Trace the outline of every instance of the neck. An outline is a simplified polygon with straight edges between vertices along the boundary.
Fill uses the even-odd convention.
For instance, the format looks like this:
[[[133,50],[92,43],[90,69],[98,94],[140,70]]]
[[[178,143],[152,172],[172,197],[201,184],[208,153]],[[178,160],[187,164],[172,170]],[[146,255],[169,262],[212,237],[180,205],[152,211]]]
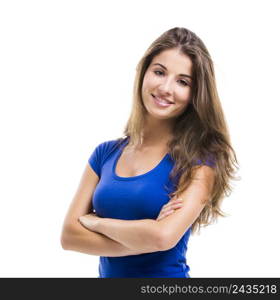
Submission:
[[[172,135],[173,124],[171,120],[160,120],[149,117],[150,118],[146,118],[145,122],[145,126],[143,132],[143,141],[142,145],[145,146],[155,146],[159,145],[166,146],[169,140],[172,138],[173,134]]]

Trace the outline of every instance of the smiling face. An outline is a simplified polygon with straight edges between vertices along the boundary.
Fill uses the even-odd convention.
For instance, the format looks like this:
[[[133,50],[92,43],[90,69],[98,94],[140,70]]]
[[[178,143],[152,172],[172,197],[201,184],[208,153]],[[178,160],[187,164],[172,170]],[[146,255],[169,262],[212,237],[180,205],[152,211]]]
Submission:
[[[190,58],[184,54],[180,53],[178,49],[168,49],[155,56],[149,66],[144,76],[142,88],[142,97],[144,105],[149,115],[158,119],[168,119],[177,117],[183,113],[188,105],[191,97],[192,73],[192,62]]]

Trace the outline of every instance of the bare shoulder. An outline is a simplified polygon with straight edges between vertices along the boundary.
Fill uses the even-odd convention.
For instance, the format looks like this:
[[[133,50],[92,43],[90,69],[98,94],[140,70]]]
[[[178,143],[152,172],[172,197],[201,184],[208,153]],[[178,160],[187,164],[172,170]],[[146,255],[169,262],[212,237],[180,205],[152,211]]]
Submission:
[[[202,165],[198,167],[193,171],[192,180],[192,184],[194,184],[203,185],[209,189],[211,189],[214,183],[215,179],[215,170],[211,167],[206,165]]]
[[[182,206],[180,209],[176,209],[173,213],[159,221],[160,222],[164,232],[165,232],[163,240],[163,249],[166,250],[171,248],[175,246],[183,235],[186,232],[199,216],[206,204],[210,199],[215,179],[215,170],[210,167],[205,165],[201,165],[194,169],[192,175],[192,179],[190,183],[183,192],[181,192],[179,196],[182,200]],[[176,200],[175,196],[169,201]]]

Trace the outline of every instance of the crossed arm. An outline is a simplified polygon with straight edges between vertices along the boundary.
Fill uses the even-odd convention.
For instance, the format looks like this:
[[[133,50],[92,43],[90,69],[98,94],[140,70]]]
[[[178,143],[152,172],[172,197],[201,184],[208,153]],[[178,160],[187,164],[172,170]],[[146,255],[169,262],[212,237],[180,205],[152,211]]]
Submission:
[[[211,194],[214,182],[214,170],[207,166],[201,166],[196,171],[194,175],[194,179],[189,186],[180,196],[182,200],[182,204],[178,209],[170,210],[172,202],[172,200],[174,204],[176,199],[171,199],[167,209],[163,208],[162,209],[157,220],[148,219],[136,220],[123,220],[107,218],[101,218],[93,214],[88,214],[78,218],[82,225],[89,230],[104,235],[112,240],[121,244],[132,251],[137,251],[143,253],[167,250],[175,246],[186,231],[190,227],[200,214]]]
[[[134,255],[144,253],[138,250],[133,250],[116,241],[111,239],[103,234],[91,231],[81,225],[79,221],[79,217],[88,214],[92,209],[91,201],[93,192],[99,182],[99,178],[88,163],[87,163],[83,173],[77,190],[70,205],[65,217],[60,238],[61,245],[64,250],[70,250],[92,255],[117,257],[121,256]]]

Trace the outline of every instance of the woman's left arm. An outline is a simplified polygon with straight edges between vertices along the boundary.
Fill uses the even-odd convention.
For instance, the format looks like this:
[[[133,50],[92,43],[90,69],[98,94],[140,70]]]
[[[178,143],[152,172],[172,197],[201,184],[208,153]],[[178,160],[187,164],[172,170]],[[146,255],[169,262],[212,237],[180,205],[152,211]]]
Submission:
[[[132,220],[123,220],[107,218],[100,218],[92,214],[83,216],[79,219],[82,224],[90,230],[101,233],[131,249],[134,249],[153,252],[167,250],[175,246],[186,231],[190,227],[200,214],[211,194],[214,182],[214,170],[208,166],[200,166],[194,173],[194,178],[189,186],[179,197],[183,199],[182,206],[171,214],[160,219],[154,220],[150,219]],[[173,197],[169,202],[174,200]]]

